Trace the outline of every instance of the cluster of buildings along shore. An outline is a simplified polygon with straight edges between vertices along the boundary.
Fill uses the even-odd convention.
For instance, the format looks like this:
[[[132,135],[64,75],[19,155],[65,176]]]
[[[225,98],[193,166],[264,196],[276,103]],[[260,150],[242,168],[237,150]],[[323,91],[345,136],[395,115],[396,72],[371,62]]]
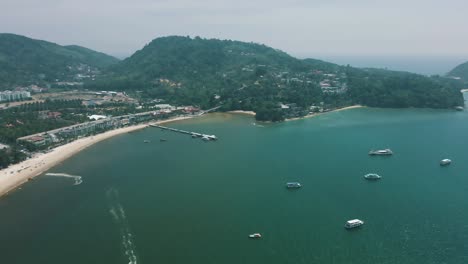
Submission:
[[[88,117],[95,121],[91,121],[61,128],[22,137],[17,139],[17,142],[21,145],[28,145],[36,149],[45,149],[65,144],[79,138],[96,134],[123,127],[135,125],[152,121],[167,119],[176,116],[190,116],[199,115],[205,113],[198,108],[192,107],[176,107],[168,105],[160,105],[163,109],[153,111],[124,115],[122,116],[110,117],[99,115],[92,115]]]

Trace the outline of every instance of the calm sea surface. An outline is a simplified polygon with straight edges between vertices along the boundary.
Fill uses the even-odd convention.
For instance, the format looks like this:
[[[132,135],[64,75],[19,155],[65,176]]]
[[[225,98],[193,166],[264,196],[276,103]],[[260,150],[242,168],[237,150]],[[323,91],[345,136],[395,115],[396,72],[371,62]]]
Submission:
[[[41,176],[7,197],[0,199],[0,241],[1,263],[45,263],[49,264],[118,263],[224,264],[253,263],[341,263],[345,264],[386,263],[468,263],[468,112],[425,110],[354,109],[322,115],[315,118],[278,124],[259,125],[251,117],[215,114],[199,119],[169,124],[173,127],[217,135],[220,139],[216,142],[206,142],[183,135],[152,128],[115,137],[85,150],[49,172],[82,176],[83,183],[76,185],[72,178],[56,176]],[[347,231],[343,227],[345,220],[360,218],[367,223],[358,230]],[[389,147],[395,152],[392,157],[369,157],[368,150]],[[383,180],[373,182],[364,180],[363,175],[371,172],[382,174]],[[289,181],[300,181],[304,188],[294,191],[286,190],[285,183]],[[439,167],[439,160],[449,158],[454,161],[449,167]],[[262,233],[263,239],[251,240],[246,236],[255,232]]]

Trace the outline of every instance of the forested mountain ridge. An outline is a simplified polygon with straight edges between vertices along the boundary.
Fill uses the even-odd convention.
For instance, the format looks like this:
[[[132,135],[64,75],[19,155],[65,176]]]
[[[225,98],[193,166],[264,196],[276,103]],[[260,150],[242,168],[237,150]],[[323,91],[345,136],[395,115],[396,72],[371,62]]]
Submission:
[[[409,107],[450,108],[463,104],[462,94],[458,91],[462,88],[463,83],[452,78],[436,77],[428,77],[416,74],[375,69],[362,69],[339,65],[319,60],[295,58],[282,51],[260,44],[228,40],[195,38],[176,36],[157,38],[125,60],[119,61],[113,57],[78,46],[62,46],[48,42],[11,34],[0,34],[0,90],[33,84],[55,85],[75,88],[84,82],[85,88],[93,90],[110,90],[127,91],[137,95],[141,100],[163,99],[170,103],[185,105],[195,105],[207,109],[221,104],[224,110],[252,110],[257,112],[257,119],[275,121],[290,117],[305,115],[312,111],[320,111],[355,104],[360,104],[376,107]]]
[[[457,66],[448,73],[447,76],[449,76],[453,78],[459,78],[466,83],[468,83],[468,61]]]
[[[118,59],[102,53],[78,46],[61,46],[57,44],[41,40],[37,40],[18,35],[5,33],[0,33],[0,89],[11,89],[15,86],[20,85],[27,85],[41,83],[50,83],[57,80],[62,81],[71,81],[76,74],[87,74],[98,71],[102,69],[118,62]]]
[[[204,107],[209,107],[222,103],[225,110],[238,109],[253,110],[259,113],[267,112],[265,119],[270,120],[282,119],[289,110],[283,109],[294,109],[300,115],[319,105],[325,105],[331,108],[353,104],[361,104],[378,107],[415,107],[448,108],[463,104],[459,84],[445,78],[432,78],[412,73],[373,69],[361,69],[310,59],[299,60],[281,51],[264,45],[228,40],[208,39],[173,36],[156,39],[128,58],[119,63],[108,68],[104,75],[92,82],[87,83],[87,87],[92,89],[107,90],[112,89],[142,92],[143,96],[151,98],[160,98],[173,102],[184,104],[195,104]]]

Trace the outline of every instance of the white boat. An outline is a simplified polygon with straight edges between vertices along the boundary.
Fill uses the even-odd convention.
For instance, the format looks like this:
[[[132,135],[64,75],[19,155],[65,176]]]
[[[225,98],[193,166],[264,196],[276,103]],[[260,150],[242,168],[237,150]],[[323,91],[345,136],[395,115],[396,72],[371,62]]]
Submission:
[[[364,178],[368,180],[377,180],[383,178],[379,175],[374,173],[369,173],[365,175],[364,174]]]
[[[217,137],[214,135],[207,135],[203,134],[202,136],[202,140],[209,141],[213,141],[217,140]]]
[[[299,188],[303,186],[298,182],[288,182],[286,185],[287,188]]]
[[[384,149],[382,150],[371,150],[369,153],[369,155],[391,155],[394,153],[389,149]]]
[[[260,238],[263,236],[259,233],[252,233],[254,234],[250,234],[249,237],[249,238],[256,239]]]
[[[207,137],[211,140],[217,140],[218,138],[214,135],[206,135],[206,137]]]
[[[364,221],[357,219],[351,219],[353,220],[348,220],[345,224],[345,228],[348,229],[356,228],[362,226],[364,223]]]
[[[440,165],[443,166],[449,165],[452,161],[449,159],[444,159],[440,161]]]

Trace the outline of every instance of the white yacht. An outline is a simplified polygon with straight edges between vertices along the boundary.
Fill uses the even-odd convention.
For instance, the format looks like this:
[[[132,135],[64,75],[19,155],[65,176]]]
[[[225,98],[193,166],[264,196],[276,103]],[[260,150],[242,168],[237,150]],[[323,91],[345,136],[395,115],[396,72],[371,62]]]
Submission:
[[[449,159],[444,159],[440,161],[440,165],[443,166],[449,165],[452,161]]]
[[[362,226],[364,223],[364,221],[357,219],[351,219],[353,220],[348,220],[345,224],[345,228],[348,229],[356,228]]]
[[[209,141],[213,141],[217,140],[217,137],[214,135],[202,135],[202,140]]]
[[[263,236],[259,233],[252,233],[254,234],[250,234],[249,237],[250,238],[254,239],[258,239],[262,237]]]
[[[369,155],[391,155],[394,153],[389,149],[384,149],[382,150],[371,150],[369,153]]]
[[[299,188],[303,186],[298,182],[288,182],[286,185],[287,188]]]
[[[374,173],[369,173],[365,175],[364,174],[364,178],[368,180],[377,180],[383,178],[379,175]]]

